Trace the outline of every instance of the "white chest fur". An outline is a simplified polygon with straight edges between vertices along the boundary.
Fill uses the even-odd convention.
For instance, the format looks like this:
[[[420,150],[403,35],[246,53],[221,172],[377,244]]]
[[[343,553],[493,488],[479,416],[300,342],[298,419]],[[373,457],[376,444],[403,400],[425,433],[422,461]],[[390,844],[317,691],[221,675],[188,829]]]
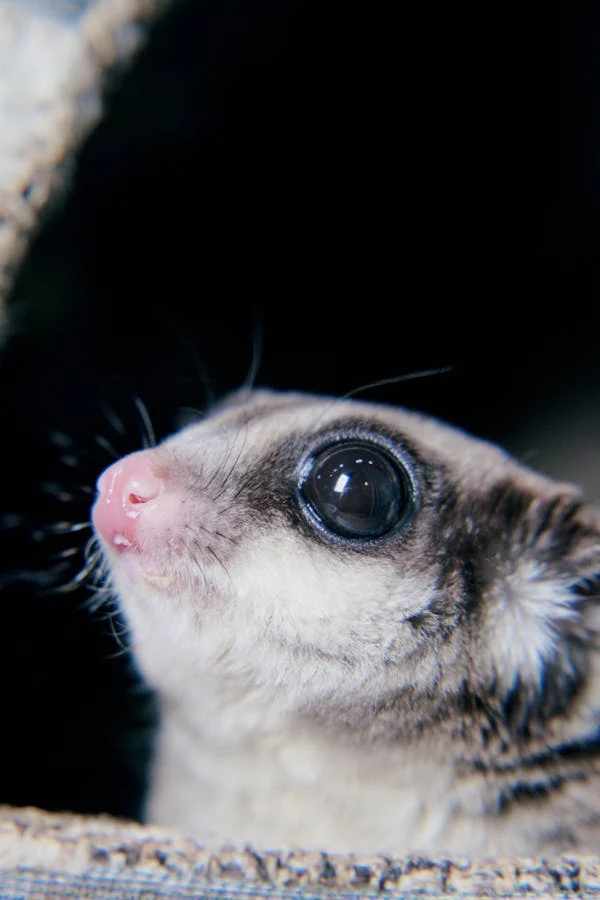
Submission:
[[[440,845],[454,811],[449,799],[455,788],[452,771],[415,749],[358,748],[318,735],[314,730],[295,728],[268,731],[222,742],[190,730],[167,712],[161,729],[148,813],[151,820],[181,828],[203,840],[250,842],[262,847],[325,847],[331,851],[392,851],[404,846],[423,850]]]

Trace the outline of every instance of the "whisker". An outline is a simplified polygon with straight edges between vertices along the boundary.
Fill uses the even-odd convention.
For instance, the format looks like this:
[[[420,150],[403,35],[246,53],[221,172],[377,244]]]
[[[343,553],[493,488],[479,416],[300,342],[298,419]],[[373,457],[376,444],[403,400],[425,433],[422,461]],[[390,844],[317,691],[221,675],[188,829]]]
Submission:
[[[227,472],[224,478],[222,478],[220,488],[214,500],[217,500],[221,497],[225,490],[233,473],[237,467],[242,454],[245,448],[247,439],[247,422],[243,435],[242,444],[231,466]]]
[[[237,466],[242,453],[245,447],[247,438],[247,422],[245,422],[243,433],[241,430],[236,433],[233,440],[229,442],[227,452],[219,465],[209,480],[202,486],[205,491],[213,484],[217,477],[221,478],[221,484],[215,496],[211,498],[214,502],[221,497],[233,472]],[[233,464],[223,479],[223,468],[227,465],[234,450],[239,435],[242,435],[242,443]]]
[[[75,498],[74,494],[68,491],[58,483],[54,482],[43,482],[37,485],[37,489],[42,492],[52,496],[60,502],[69,503],[73,502]]]
[[[163,304],[158,311],[186,352],[192,363],[192,367],[197,371],[197,375],[184,378],[185,381],[192,381],[200,383],[204,396],[205,401],[204,405],[209,406],[215,402],[216,394],[213,388],[205,366],[196,344],[191,340],[189,334],[181,327],[181,323],[176,319]]]
[[[80,460],[75,455],[71,454],[64,454],[59,457],[61,463],[65,466],[69,468],[78,468],[80,465]]]
[[[249,368],[241,387],[241,390],[250,390],[253,388],[260,366],[262,356],[263,342],[263,329],[262,322],[258,320],[258,313],[255,309],[255,318],[252,339],[252,353]]]
[[[187,523],[185,524],[185,528],[193,532],[195,528],[199,528],[203,531],[211,536],[216,536],[223,539],[228,541],[233,544],[237,543],[232,538],[218,531],[212,530],[198,522],[193,527]]]
[[[114,459],[118,459],[121,455],[108,440],[108,439],[101,435],[96,434],[93,436],[93,440]]]
[[[92,527],[90,521],[73,523],[66,521],[59,521],[51,524],[44,525],[44,527],[33,531],[31,535],[34,540],[39,540],[43,539],[48,535],[58,535],[75,533]]]
[[[84,550],[84,555],[86,560],[93,557],[98,558],[103,558],[102,550],[98,540],[94,533],[86,543]]]
[[[204,413],[200,410],[193,407],[184,406],[178,409],[176,419],[176,428],[178,430],[190,425],[196,424],[204,418]]]
[[[316,429],[328,413],[329,408],[333,408],[338,403],[344,400],[349,399],[358,394],[377,387],[405,382],[440,374],[444,374],[453,371],[451,366],[435,368],[417,371],[378,380],[362,385],[351,390],[339,397],[332,397],[328,406],[320,413],[316,417],[313,426]]]
[[[111,658],[116,658],[124,654],[129,654],[129,649],[123,642],[122,638],[127,635],[128,631],[127,627],[122,622],[123,626],[121,632],[116,631],[115,621],[121,621],[115,611],[108,619],[111,631],[116,643],[121,652],[113,654]]]
[[[102,585],[96,585],[92,583],[88,583],[86,586],[87,593],[95,596],[88,596],[85,606],[92,612],[97,612],[101,607],[105,605],[109,606],[112,601],[112,596],[110,588],[106,584]],[[114,614],[111,610],[108,615]]]
[[[231,544],[236,545],[237,541],[233,538],[220,532],[221,531],[214,531],[214,534],[220,538],[221,538],[230,542]]]
[[[206,491],[220,475],[224,465],[226,465],[235,445],[236,434],[233,441],[229,442],[225,455],[220,462],[207,482],[201,482],[199,478],[199,483],[202,484],[202,488]]]
[[[52,558],[59,559],[68,559],[81,553],[81,547],[69,547],[52,555],[51,559]]]
[[[208,546],[207,549],[208,551],[213,557],[216,561],[221,567],[227,576],[230,581],[231,577],[229,572],[212,547]]]
[[[96,567],[97,560],[90,560],[74,577],[67,582],[54,588],[54,593],[69,593],[81,587],[87,580]]]
[[[394,376],[374,381],[351,390],[343,395],[340,399],[344,400],[363,392],[375,388],[409,381],[441,374],[446,374],[452,371],[453,366],[442,367],[429,369],[403,374],[405,375]]]
[[[133,393],[133,399],[139,418],[142,430],[142,442],[145,449],[156,446],[157,442],[149,413],[146,406],[139,395]]]
[[[58,430],[50,430],[48,433],[48,438],[50,442],[56,446],[64,449],[65,448],[73,446],[73,439],[67,434]]]
[[[195,553],[191,550],[190,550],[188,546],[188,552],[192,560],[196,567],[197,572],[202,572],[202,567],[200,562]]]
[[[114,432],[121,437],[125,437],[127,430],[122,420],[111,408],[106,406],[102,403],[98,401],[98,405]]]
[[[253,476],[251,475],[244,479],[233,496],[233,501],[236,501],[240,495],[245,489],[252,480]]]

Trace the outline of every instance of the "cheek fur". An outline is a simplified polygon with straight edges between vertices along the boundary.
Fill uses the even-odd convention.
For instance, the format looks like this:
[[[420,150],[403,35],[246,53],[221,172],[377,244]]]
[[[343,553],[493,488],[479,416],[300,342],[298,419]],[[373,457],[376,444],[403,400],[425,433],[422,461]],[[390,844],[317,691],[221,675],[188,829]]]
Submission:
[[[488,646],[488,665],[492,666],[495,675],[509,688],[521,677],[541,689],[546,664],[556,659],[563,631],[580,618],[576,595],[571,590],[573,578],[561,578],[547,574],[542,566],[534,561],[525,559],[508,575],[492,586],[488,596],[485,618],[481,636]]]
[[[244,618],[259,640],[306,647],[354,662],[383,655],[402,629],[410,629],[405,620],[426,610],[435,595],[434,576],[399,575],[394,565],[364,557],[344,559],[341,554],[328,548],[310,547],[290,532],[282,536],[272,533],[257,538],[244,548],[244,558],[238,562],[232,560],[229,567],[234,591],[236,612]]]

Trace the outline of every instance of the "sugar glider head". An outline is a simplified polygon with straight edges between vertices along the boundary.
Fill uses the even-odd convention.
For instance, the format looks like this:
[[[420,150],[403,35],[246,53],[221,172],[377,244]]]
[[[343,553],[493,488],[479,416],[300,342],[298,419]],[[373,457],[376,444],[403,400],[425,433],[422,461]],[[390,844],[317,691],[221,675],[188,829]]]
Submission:
[[[107,562],[110,583],[131,626],[133,649],[146,676],[158,689],[175,696],[189,691],[207,672],[246,686],[247,691],[270,692],[282,709],[326,710],[331,718],[358,709],[363,722],[391,703],[402,728],[422,728],[458,704],[494,704],[543,718],[559,714],[586,684],[595,632],[597,577],[600,572],[599,520],[582,505],[577,489],[553,482],[519,465],[499,449],[434,420],[394,407],[290,393],[246,391],[232,395],[197,423],[188,426],[155,448],[128,456],[101,475],[92,519]]]

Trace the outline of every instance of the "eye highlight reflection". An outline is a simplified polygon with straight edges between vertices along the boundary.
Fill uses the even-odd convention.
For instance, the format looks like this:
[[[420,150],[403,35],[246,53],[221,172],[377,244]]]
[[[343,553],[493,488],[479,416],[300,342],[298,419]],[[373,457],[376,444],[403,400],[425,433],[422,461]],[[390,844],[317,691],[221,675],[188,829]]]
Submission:
[[[390,454],[377,444],[359,440],[347,440],[329,446],[310,457],[304,468],[299,487],[300,495],[308,512],[309,521],[317,520],[318,524],[334,536],[358,540],[379,538],[395,529],[406,520],[412,508],[411,481],[405,468]]]

